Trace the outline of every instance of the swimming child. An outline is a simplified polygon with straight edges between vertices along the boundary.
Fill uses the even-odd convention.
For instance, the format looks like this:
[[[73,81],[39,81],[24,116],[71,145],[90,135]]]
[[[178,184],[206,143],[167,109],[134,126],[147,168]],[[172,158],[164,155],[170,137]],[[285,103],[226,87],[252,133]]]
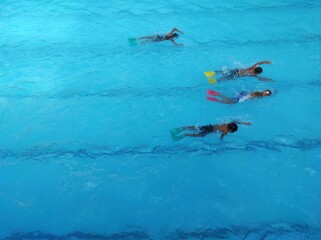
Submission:
[[[235,132],[239,129],[237,124],[251,125],[251,123],[249,122],[229,122],[231,123],[216,125],[207,125],[198,127],[196,126],[189,126],[178,128],[175,129],[171,131],[172,138],[176,141],[178,141],[188,136],[189,137],[203,137],[207,135],[208,134],[216,132],[220,132],[221,134],[220,138],[223,139],[226,134]],[[180,135],[178,134],[186,130],[196,131],[196,133],[187,133]]]
[[[254,65],[248,68],[242,69],[232,69],[224,71],[220,70],[218,71],[214,71],[215,73],[219,73],[223,75],[219,80],[229,80],[242,77],[249,76],[258,78],[259,80],[266,81],[271,81],[271,79],[258,76],[263,72],[263,70],[260,66],[260,65],[265,64],[271,64],[271,61],[261,61],[254,64]]]
[[[175,39],[179,38],[179,34],[177,33],[175,33],[175,31],[180,33],[183,34],[183,32],[176,28],[173,28],[169,33],[165,34],[156,34],[148,36],[144,36],[137,39],[135,40],[145,40],[138,43],[143,44],[144,44],[152,42],[160,42],[168,40],[172,42],[175,45],[179,46],[183,46],[183,44],[177,44],[175,41]]]
[[[269,90],[265,90],[261,92],[258,91],[250,93],[245,91],[238,93],[236,97],[232,98],[225,96],[216,91],[208,90],[207,93],[212,96],[217,96],[215,97],[214,97],[207,96],[207,99],[211,101],[214,101],[225,104],[234,104],[240,102],[242,102],[248,99],[253,99],[269,96],[273,93]],[[219,97],[222,99],[218,99],[216,97]]]

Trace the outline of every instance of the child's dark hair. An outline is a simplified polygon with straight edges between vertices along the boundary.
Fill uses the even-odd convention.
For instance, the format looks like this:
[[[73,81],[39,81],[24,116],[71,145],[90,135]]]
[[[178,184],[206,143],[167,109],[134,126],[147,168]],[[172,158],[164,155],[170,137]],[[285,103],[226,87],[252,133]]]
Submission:
[[[174,34],[173,33],[171,37],[174,38],[179,38],[179,34],[175,33]]]
[[[263,91],[268,93],[268,95],[271,95],[273,93],[269,90],[265,90]]]
[[[238,129],[238,127],[236,123],[234,122],[230,122],[232,123],[228,123],[228,131],[232,133],[237,131]]]
[[[256,67],[254,71],[256,74],[259,74],[263,72],[263,69],[260,67]]]

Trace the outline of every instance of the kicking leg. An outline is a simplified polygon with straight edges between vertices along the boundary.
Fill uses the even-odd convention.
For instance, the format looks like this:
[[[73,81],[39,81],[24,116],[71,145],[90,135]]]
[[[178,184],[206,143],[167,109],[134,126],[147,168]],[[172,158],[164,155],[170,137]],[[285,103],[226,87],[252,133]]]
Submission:
[[[220,94],[219,97],[223,98],[219,100],[217,101],[224,104],[235,104],[236,103],[234,99],[231,98]]]
[[[154,38],[154,36],[145,36],[138,38],[139,40],[144,39],[149,39],[150,40]]]
[[[207,134],[201,133],[197,133],[195,134],[185,134],[182,136],[186,137],[184,136],[195,137],[203,137]]]

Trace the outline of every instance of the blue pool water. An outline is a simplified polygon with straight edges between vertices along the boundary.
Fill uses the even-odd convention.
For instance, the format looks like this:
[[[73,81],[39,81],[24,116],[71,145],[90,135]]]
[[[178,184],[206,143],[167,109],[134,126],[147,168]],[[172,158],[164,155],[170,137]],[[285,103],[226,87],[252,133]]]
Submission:
[[[0,1],[0,78],[0,239],[24,239],[321,239],[321,127],[319,123],[321,116],[321,2],[317,0],[277,0],[213,1],[207,0],[137,1],[33,0],[27,1]],[[253,126],[239,126],[239,131],[228,135],[222,142],[215,133],[204,137],[173,142],[168,131],[181,126],[222,123],[233,120],[251,121]],[[204,71],[226,68],[246,67],[262,60],[271,60],[273,65],[262,65],[264,71],[262,76],[271,78],[274,82],[262,82],[250,77],[210,85],[203,75]],[[272,97],[231,105],[224,105],[206,100],[206,89],[217,90],[231,97],[241,90],[251,91],[272,89]],[[176,41],[186,46],[177,47],[168,42],[129,47],[127,39],[170,30],[174,27],[181,29],[186,33]]]

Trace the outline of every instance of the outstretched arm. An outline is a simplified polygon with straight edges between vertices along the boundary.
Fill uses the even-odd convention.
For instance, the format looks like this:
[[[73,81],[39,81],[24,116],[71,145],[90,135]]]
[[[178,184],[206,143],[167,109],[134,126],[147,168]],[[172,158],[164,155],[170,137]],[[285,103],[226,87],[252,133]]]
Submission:
[[[223,140],[223,139],[226,134],[222,133],[220,137],[221,140]]]
[[[183,34],[183,32],[176,28],[174,28],[166,35],[171,35],[176,31]]]
[[[175,45],[180,46],[185,46],[182,44],[178,44],[172,39],[169,40]]]
[[[267,81],[272,82],[273,80],[269,78],[263,77],[256,75],[252,75],[250,76],[255,77],[259,80],[263,81]]]
[[[236,121],[235,123],[239,124],[248,125],[252,125],[252,123],[250,122],[242,122]]]
[[[271,61],[267,61],[269,60],[265,61],[261,61],[256,63],[251,67],[249,68],[255,68],[260,65],[265,64],[271,64]]]

